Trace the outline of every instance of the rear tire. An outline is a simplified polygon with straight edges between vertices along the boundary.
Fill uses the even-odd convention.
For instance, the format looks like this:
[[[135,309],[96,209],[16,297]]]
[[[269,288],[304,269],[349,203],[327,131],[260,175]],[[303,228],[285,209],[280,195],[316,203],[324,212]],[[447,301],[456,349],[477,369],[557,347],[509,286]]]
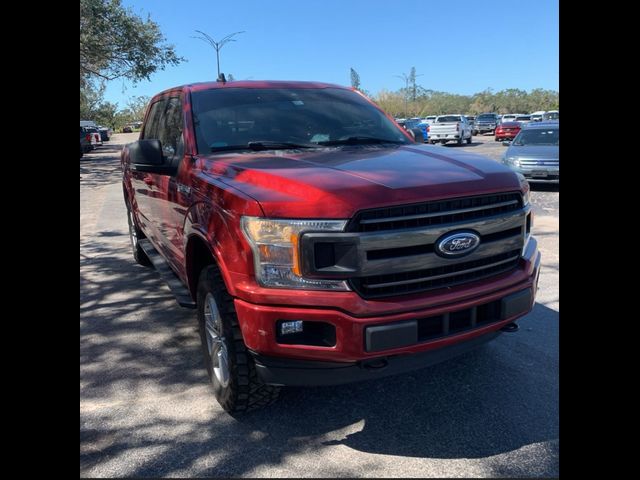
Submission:
[[[231,414],[245,412],[265,407],[277,400],[281,388],[262,383],[258,377],[253,359],[244,342],[235,310],[233,299],[226,289],[219,269],[216,264],[203,268],[199,278],[197,293],[197,313],[203,354],[216,399],[223,409]]]

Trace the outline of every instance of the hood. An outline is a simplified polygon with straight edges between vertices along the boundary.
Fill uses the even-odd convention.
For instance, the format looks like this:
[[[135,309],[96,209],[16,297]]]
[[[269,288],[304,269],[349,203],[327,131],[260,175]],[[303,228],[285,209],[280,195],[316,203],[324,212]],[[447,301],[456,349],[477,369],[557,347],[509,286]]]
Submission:
[[[516,157],[524,159],[526,158],[535,159],[548,159],[559,160],[559,146],[543,145],[516,146],[511,144],[506,152],[506,156],[511,157]]]
[[[520,184],[515,173],[497,162],[482,156],[429,145],[404,145],[390,148],[378,146],[334,147],[316,150],[294,151],[290,150],[264,152],[208,155],[199,159],[204,174],[218,179],[250,196],[260,203],[266,217],[324,218],[349,218],[360,209],[488,193],[519,190]]]

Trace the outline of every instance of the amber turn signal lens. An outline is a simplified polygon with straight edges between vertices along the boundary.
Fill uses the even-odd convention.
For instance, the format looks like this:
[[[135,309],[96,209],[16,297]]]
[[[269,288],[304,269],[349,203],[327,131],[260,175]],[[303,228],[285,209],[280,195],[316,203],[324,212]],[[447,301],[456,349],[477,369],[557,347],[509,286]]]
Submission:
[[[291,236],[292,252],[292,257],[293,255],[292,264],[293,264],[292,269],[293,273],[298,276],[302,276],[301,271],[300,265],[299,246],[299,237],[296,233]]]

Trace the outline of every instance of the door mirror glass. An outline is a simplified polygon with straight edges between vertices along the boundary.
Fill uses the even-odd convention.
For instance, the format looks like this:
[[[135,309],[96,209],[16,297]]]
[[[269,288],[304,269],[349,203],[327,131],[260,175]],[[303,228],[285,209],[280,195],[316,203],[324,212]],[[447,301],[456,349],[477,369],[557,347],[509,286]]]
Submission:
[[[131,163],[139,165],[164,165],[161,143],[158,139],[148,139],[146,140],[140,140],[132,143],[128,146]]]

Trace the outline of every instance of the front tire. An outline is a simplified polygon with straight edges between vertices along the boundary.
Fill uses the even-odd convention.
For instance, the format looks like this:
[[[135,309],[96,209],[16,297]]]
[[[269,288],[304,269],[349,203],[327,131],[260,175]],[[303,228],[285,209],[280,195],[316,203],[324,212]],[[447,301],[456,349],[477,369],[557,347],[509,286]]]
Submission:
[[[210,265],[202,270],[199,279],[197,293],[197,310],[202,349],[208,374],[213,386],[215,397],[224,410],[230,413],[246,412],[267,406],[277,400],[281,388],[262,383],[257,375],[254,362],[244,343],[233,301],[224,284],[221,273],[216,265]]]

